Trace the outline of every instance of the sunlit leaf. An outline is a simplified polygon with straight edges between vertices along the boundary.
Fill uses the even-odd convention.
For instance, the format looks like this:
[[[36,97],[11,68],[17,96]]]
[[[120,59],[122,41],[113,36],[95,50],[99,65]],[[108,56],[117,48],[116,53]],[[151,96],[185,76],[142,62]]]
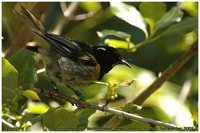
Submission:
[[[18,83],[18,73],[14,66],[8,61],[6,59],[2,58],[2,99],[3,103],[7,101],[9,99],[13,99],[16,95],[16,91]]]
[[[145,36],[148,37],[148,33],[147,31],[145,22],[142,16],[138,10],[133,6],[131,6],[127,4],[120,2],[116,2],[116,1],[114,2],[110,2],[111,10],[113,13],[114,14],[119,18],[136,27],[140,29],[144,32]]]
[[[115,48],[131,49],[133,49],[135,46],[133,43],[125,41],[113,39],[106,39],[105,42],[107,45]]]
[[[166,4],[162,2],[142,2],[139,7],[140,10],[142,14],[145,18],[149,18],[153,19],[154,22],[157,22],[164,14],[166,10]]]
[[[12,56],[9,60],[17,70],[19,74],[19,78],[18,82],[19,80],[18,86],[22,86],[22,88],[33,88],[34,84],[36,81],[37,80],[36,67],[35,55],[34,52],[32,52],[26,49],[23,49],[19,50],[16,54]]]
[[[126,80],[119,84],[119,86],[127,87],[134,83],[136,80],[134,79],[129,79],[131,80]]]
[[[173,119],[177,126],[186,126],[190,127],[193,126],[193,121],[191,117],[191,113],[188,107],[177,98],[178,96],[177,91],[180,90],[180,86],[177,85],[169,82],[167,82],[158,90],[160,91],[155,92],[146,102],[146,104],[155,107],[153,108],[157,113],[162,112],[170,118],[171,121]],[[163,118],[161,114],[157,116],[161,119]]]
[[[101,9],[102,7],[100,3],[101,2],[81,2],[80,5],[84,10],[89,11],[97,11]]]
[[[150,34],[152,34],[154,29],[155,23],[153,19],[149,18],[145,18],[145,21],[149,24],[150,30]]]
[[[104,38],[110,35],[112,35],[122,39],[126,39],[131,37],[131,35],[121,31],[109,30],[103,30],[101,31],[97,31],[97,33],[100,38]]]
[[[77,118],[73,112],[70,112],[63,108],[54,108],[56,109],[51,109],[47,112],[44,115],[42,119],[42,122],[43,126],[47,128],[48,130],[53,131],[70,131],[77,130],[76,126],[80,123],[79,122]]]
[[[30,113],[33,114],[42,114],[46,113],[49,109],[49,106],[44,103],[40,102],[36,103],[34,103],[33,105],[33,103],[28,105],[28,108],[27,108]]]
[[[151,27],[149,28],[151,28],[151,32],[153,31],[155,23],[163,16],[166,11],[166,4],[161,2],[142,2],[139,7],[139,8],[141,12],[141,13],[147,22]]]
[[[156,36],[163,32],[165,30],[172,24],[176,22],[180,22],[183,16],[183,13],[180,8],[176,7],[173,7],[172,9],[167,12],[164,16],[160,18],[160,20],[156,23],[155,28],[153,35],[154,36]]]
[[[178,3],[179,7],[184,10],[188,12],[188,13],[194,17],[198,17],[198,3],[196,2],[182,2]]]
[[[39,100],[40,102],[40,99],[36,92],[32,90],[25,90],[23,93],[23,95],[30,99],[35,100]]]

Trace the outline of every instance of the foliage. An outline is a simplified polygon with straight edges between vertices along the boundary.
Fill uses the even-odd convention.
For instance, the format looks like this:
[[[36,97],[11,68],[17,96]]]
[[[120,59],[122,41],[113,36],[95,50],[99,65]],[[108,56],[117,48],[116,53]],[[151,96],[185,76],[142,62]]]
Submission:
[[[142,107],[130,103],[155,80],[166,68],[189,48],[198,41],[197,33],[198,33],[198,2],[165,2],[140,2],[80,2],[73,16],[69,20],[63,17],[62,11],[60,9],[60,3],[22,3],[2,2],[2,24],[3,42],[2,51],[5,56],[2,60],[2,119],[7,122],[2,124],[2,130],[7,131],[26,131],[30,130],[71,131],[97,130],[130,131],[171,130],[169,129],[130,119],[126,119],[118,117],[118,121],[113,121],[113,114],[97,111],[93,109],[82,109],[72,104],[51,98],[38,96],[33,90],[35,87],[49,89],[53,88],[45,73],[38,73],[37,71],[45,66],[35,53],[27,50],[23,47],[27,41],[32,41],[31,36],[12,14],[12,10],[16,9],[18,4],[22,4],[36,14],[38,19],[42,15],[42,21],[49,31],[54,31],[59,20],[64,20],[69,22],[64,24],[61,34],[70,38],[87,42],[94,45],[108,45],[118,49],[125,59],[132,65],[131,69],[121,65],[115,67],[101,80],[106,84],[95,84],[85,87],[77,88],[86,98],[88,102],[100,105],[105,104],[106,98],[112,99],[109,107],[116,108],[131,113],[135,113],[141,116],[175,124],[184,130],[197,130],[198,126],[198,70],[197,56],[195,56],[183,66],[181,70],[168,81],[167,81],[143,103]],[[64,86],[59,84],[59,92],[68,95],[75,96],[71,91]],[[133,79],[135,81],[129,85],[119,85]],[[72,3],[61,3],[68,6]],[[41,14],[42,8],[44,12]]]

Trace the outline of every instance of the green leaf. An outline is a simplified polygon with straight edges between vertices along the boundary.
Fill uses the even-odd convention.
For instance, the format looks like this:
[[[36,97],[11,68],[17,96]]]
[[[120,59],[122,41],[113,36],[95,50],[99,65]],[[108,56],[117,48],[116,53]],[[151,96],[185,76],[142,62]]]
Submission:
[[[171,35],[169,36],[178,35],[183,35],[194,30],[197,30],[198,26],[198,21],[196,19],[192,18],[186,18],[180,22],[176,24],[174,24],[164,31],[161,35],[164,36]]]
[[[116,1],[114,2],[110,2],[111,10],[113,13],[114,14],[119,18],[136,27],[140,29],[144,32],[146,38],[148,37],[148,33],[147,31],[145,22],[142,16],[138,10],[133,6],[131,6],[127,4],[120,2],[116,2]]]
[[[124,32],[112,30],[104,30],[100,31],[97,31],[97,33],[100,38],[104,38],[110,35],[116,36],[117,37],[121,39],[126,39],[131,37],[131,35]]]
[[[102,7],[100,3],[101,2],[81,2],[80,5],[83,9],[89,12],[90,11],[99,11]]]
[[[169,11],[159,20],[155,26],[154,33],[153,32],[153,37],[157,36],[165,30],[172,24],[176,22],[180,22],[183,16],[183,13],[180,8],[176,7],[174,7]]]
[[[25,90],[23,93],[23,95],[30,99],[35,100],[41,101],[40,100],[40,99],[36,92],[32,90]]]
[[[105,42],[107,44],[109,44],[107,45],[115,48],[130,49],[134,49],[134,45],[135,46],[133,43],[125,41],[113,39],[106,39]]]
[[[75,111],[77,111],[76,116],[79,120],[79,126],[78,124],[77,129],[84,130],[85,130],[88,125],[89,120],[88,120],[90,116],[96,112],[96,110],[92,109],[80,109],[82,110],[78,109]]]
[[[77,130],[76,126],[80,123],[79,122],[77,118],[73,112],[70,112],[63,108],[54,108],[56,109],[51,109],[45,114],[44,115],[42,119],[42,124],[51,131],[70,131]]]
[[[153,32],[154,26],[157,21],[163,16],[166,11],[166,4],[161,2],[144,2],[139,5],[139,10],[140,8],[141,13],[145,19],[148,24],[150,25],[151,33]]]
[[[191,2],[185,1],[187,2],[182,2],[178,3],[180,7],[181,8],[191,15],[191,16],[196,17],[198,17],[198,2]]]
[[[120,124],[118,128],[115,129],[121,129],[123,131],[149,131],[150,127],[151,126],[147,123],[139,121],[134,120],[130,121],[132,120],[125,120],[122,124],[121,122],[121,126]]]
[[[139,8],[142,14],[145,18],[149,18],[153,19],[154,22],[156,22],[163,16],[166,11],[166,4],[162,2],[142,2],[139,6]]]
[[[189,17],[184,19],[180,22],[175,24],[173,24],[164,31],[157,36],[149,39],[149,40],[144,42],[143,45],[150,44],[150,43],[152,44],[157,43],[157,41],[161,39],[161,41],[164,37],[167,38],[175,38],[183,36],[188,33],[194,31],[198,29],[198,23],[197,19],[191,18]]]
[[[15,67],[17,70],[19,74],[18,86],[22,86],[22,88],[33,88],[34,84],[36,81],[37,80],[36,67],[35,55],[34,52],[32,52],[26,49],[23,49],[19,50],[16,54],[12,56],[9,60]]]
[[[18,73],[14,66],[7,61],[7,60],[3,58],[2,61],[2,99],[3,103],[7,102],[7,100],[12,99],[16,96],[17,87],[18,83]]]
[[[39,102],[32,104],[28,105],[28,108],[27,108],[31,114],[42,114],[46,113],[49,109],[49,106],[44,103],[40,102]]]

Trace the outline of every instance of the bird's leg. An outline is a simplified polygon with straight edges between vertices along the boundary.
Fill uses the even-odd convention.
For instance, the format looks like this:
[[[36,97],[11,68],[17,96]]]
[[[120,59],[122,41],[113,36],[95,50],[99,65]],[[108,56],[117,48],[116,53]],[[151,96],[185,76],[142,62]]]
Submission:
[[[84,101],[85,101],[85,98],[82,93],[76,90],[71,87],[68,86],[68,88],[72,90],[79,99],[79,100]],[[58,93],[58,89],[55,82],[53,81],[51,81],[51,84],[53,88],[50,92],[50,97],[52,93]],[[82,107],[79,105],[75,105],[80,108]]]
[[[80,100],[84,102],[86,102],[84,95],[80,92],[71,87],[68,86],[68,88],[72,90],[72,92],[73,90],[75,94],[79,99]],[[78,104],[74,104],[79,108],[82,108],[82,106]]]
[[[83,100],[84,102],[85,98],[84,95],[80,92],[79,91],[74,89],[75,88],[69,87],[67,88],[72,89],[70,90],[74,91],[75,95],[80,98],[79,99],[79,100]]]

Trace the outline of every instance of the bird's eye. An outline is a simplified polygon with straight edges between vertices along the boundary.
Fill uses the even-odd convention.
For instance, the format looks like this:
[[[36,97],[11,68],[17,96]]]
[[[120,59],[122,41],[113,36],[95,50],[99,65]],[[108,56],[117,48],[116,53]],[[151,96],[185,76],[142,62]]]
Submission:
[[[99,50],[106,51],[106,49],[102,47],[96,49]]]

